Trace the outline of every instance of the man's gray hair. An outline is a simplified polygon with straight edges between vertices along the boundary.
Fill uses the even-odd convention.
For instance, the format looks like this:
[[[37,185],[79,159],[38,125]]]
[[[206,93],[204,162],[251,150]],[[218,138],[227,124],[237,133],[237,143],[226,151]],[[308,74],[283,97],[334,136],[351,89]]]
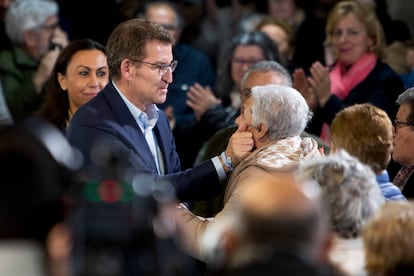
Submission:
[[[409,125],[411,129],[413,129],[414,121],[414,87],[406,89],[403,93],[402,93],[399,95],[396,101],[397,104],[401,106],[402,105],[408,105],[410,108],[409,112],[406,118],[402,118],[400,119],[405,119],[406,121]]]
[[[5,24],[6,32],[13,44],[18,45],[22,45],[24,41],[23,35],[25,31],[38,28],[42,26],[46,21],[50,17],[58,14],[58,5],[55,1],[47,0],[17,0],[12,2],[10,6],[7,11],[5,19]]]
[[[406,104],[410,104],[414,103],[414,87],[413,87],[406,89],[404,92],[399,95],[396,101],[397,104],[399,105]]]
[[[245,87],[244,86],[245,81],[251,73],[256,72],[273,72],[278,73],[282,81],[283,82],[279,84],[291,87],[292,85],[292,78],[290,74],[286,68],[284,66],[277,62],[272,60],[263,60],[265,61],[260,61],[250,66],[248,70],[245,73],[242,79],[240,88],[241,87]]]
[[[296,89],[282,85],[269,84],[268,85],[252,87],[252,93],[253,103],[251,108],[252,116],[252,126],[256,128],[259,127],[263,122],[268,128],[268,138],[271,140],[283,139],[289,137],[300,135],[304,130],[308,122],[311,118],[312,114],[305,99]]]

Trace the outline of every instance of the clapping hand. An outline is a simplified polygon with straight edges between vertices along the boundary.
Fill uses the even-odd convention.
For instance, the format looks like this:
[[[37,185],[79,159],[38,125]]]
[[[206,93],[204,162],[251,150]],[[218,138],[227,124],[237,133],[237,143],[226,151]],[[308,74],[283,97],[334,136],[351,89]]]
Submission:
[[[198,83],[196,83],[190,87],[187,93],[187,99],[186,104],[194,110],[195,114],[197,120],[200,121],[202,116],[206,111],[214,106],[214,105],[221,104],[221,100],[216,97],[213,92],[208,86],[204,87]]]

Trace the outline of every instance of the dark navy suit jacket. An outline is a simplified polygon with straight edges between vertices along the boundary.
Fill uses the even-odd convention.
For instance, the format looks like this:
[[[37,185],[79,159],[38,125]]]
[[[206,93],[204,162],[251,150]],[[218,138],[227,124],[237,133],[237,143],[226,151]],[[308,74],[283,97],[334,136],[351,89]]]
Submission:
[[[156,176],[157,172],[156,165],[144,136],[136,121],[111,82],[94,98],[79,109],[74,116],[67,132],[68,139],[71,144],[81,150],[84,156],[85,168],[94,165],[90,156],[91,150],[97,142],[102,142],[106,147],[110,147],[112,151],[116,151],[120,155],[127,166],[133,169],[138,173],[147,173]],[[217,173],[211,160],[209,160],[191,169],[181,171],[180,160],[176,151],[174,139],[165,113],[159,109],[159,118],[155,127],[154,132],[161,150],[165,167],[165,176],[159,177],[163,180],[168,180],[175,188],[177,198],[184,201],[204,198],[210,195],[219,193],[221,189]]]

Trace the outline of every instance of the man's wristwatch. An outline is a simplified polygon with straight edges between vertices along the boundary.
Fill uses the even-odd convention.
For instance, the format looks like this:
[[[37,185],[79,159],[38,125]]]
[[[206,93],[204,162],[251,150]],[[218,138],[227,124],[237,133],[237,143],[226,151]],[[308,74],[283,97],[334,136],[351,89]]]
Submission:
[[[227,157],[225,153],[225,152],[224,150],[221,154],[221,158],[224,164],[228,169],[231,172],[233,169],[231,157]]]

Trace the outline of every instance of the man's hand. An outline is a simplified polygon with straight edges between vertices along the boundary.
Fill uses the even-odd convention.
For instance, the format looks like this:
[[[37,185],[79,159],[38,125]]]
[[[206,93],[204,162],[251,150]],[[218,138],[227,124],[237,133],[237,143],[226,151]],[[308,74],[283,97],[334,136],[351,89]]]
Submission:
[[[237,131],[231,136],[229,142],[225,151],[227,156],[231,157],[233,166],[236,166],[241,161],[249,155],[254,148],[254,141],[252,133],[240,127],[239,127]]]
[[[53,69],[53,67],[59,54],[59,50],[51,50],[46,53],[40,61],[39,65],[36,71],[33,76],[33,83],[36,91],[39,95],[42,91],[42,89],[46,82],[50,77]]]

